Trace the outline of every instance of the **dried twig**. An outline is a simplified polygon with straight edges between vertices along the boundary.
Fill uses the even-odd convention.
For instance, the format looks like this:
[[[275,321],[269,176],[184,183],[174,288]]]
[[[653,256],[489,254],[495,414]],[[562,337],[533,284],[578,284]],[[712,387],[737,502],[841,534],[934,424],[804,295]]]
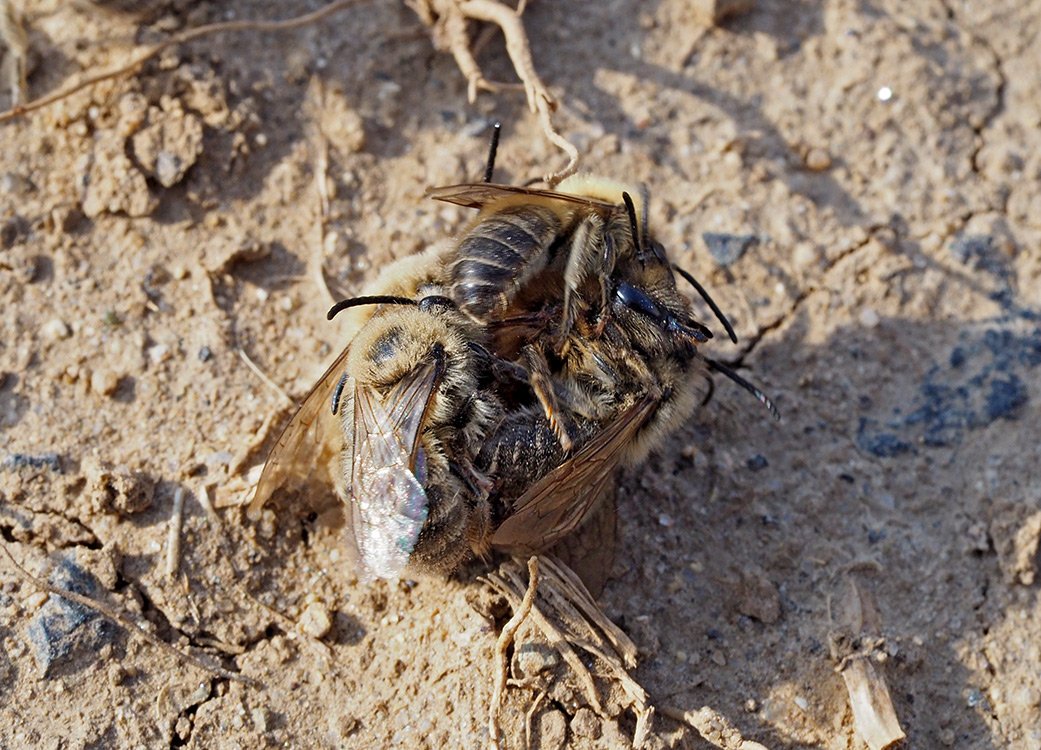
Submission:
[[[181,662],[185,662],[215,677],[236,681],[254,687],[261,687],[260,683],[252,678],[207,663],[193,654],[184,652],[140,627],[125,615],[103,603],[77,593],[61,588],[31,574],[18,562],[4,544],[0,542],[0,549],[13,565],[18,575],[39,589],[76,603],[111,620],[155,646],[169,653]]]
[[[326,301],[325,307],[330,307],[337,301],[326,281],[323,269],[327,222],[329,214],[330,198],[328,192],[328,140],[322,126],[321,114],[325,107],[325,89],[321,79],[315,76],[310,80],[307,103],[310,118],[309,133],[314,155],[314,175],[316,194],[318,201],[318,213],[316,225],[316,242],[308,261],[308,271],[315,285]]]
[[[236,347],[237,352],[245,365],[273,391],[278,394],[285,403],[289,406],[293,406],[294,402],[291,397],[260,368],[245,352],[241,347]]]
[[[529,580],[527,590],[512,618],[506,623],[496,643],[496,658],[498,665],[494,687],[489,708],[489,722],[488,726],[492,750],[499,750],[501,729],[499,725],[499,715],[508,671],[507,650],[512,643],[516,633],[532,609],[538,586],[539,561],[537,556],[532,556],[528,561]]]
[[[87,78],[62,90],[0,113],[0,124],[7,121],[50,105],[98,83],[130,75],[165,50],[214,33],[243,31],[266,32],[275,32],[288,30],[312,24],[346,8],[367,0],[338,0],[310,13],[284,20],[240,20],[214,23],[183,31],[157,44],[125,65]]]
[[[178,486],[174,493],[173,502],[170,518],[168,532],[166,563],[165,571],[168,578],[172,580],[176,577],[180,562],[181,536],[183,519],[184,491],[183,487]]]

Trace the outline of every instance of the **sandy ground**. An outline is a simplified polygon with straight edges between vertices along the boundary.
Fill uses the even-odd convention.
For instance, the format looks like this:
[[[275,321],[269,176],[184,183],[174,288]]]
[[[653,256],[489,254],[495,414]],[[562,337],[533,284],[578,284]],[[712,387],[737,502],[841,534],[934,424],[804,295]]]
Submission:
[[[524,14],[538,70],[561,100],[556,122],[581,150],[583,168],[648,183],[653,227],[675,259],[701,279],[738,327],[740,347],[713,344],[713,355],[746,365],[785,413],[778,424],[726,381],[690,425],[623,482],[619,555],[600,605],[642,650],[635,675],[657,705],[715,708],[750,739],[772,748],[862,748],[828,642],[852,581],[875,597],[884,638],[873,652],[912,748],[1041,748],[1041,612],[1035,579],[1041,518],[1041,383],[1041,8],[1014,1],[758,1],[750,11],[703,31],[684,1],[539,2]],[[324,315],[329,300],[316,282],[316,260],[335,289],[353,293],[382,265],[459,231],[468,212],[424,199],[426,188],[479,176],[492,120],[505,122],[499,178],[520,183],[564,164],[515,91],[481,95],[473,106],[452,57],[436,52],[414,12],[399,2],[371,2],[310,28],[280,35],[222,34],[167,52],[132,78],[107,82],[0,128],[0,536],[29,570],[120,607],[165,639],[263,682],[259,688],[209,676],[66,601],[41,594],[0,563],[0,748],[484,747],[497,626],[476,564],[452,579],[357,585],[326,528],[287,509],[254,525],[235,504],[291,407],[246,365],[239,350],[296,400],[346,342]],[[187,26],[234,17],[288,17],[319,3],[216,3],[175,0],[129,15],[122,6],[27,2],[32,95],[55,91],[77,73],[125,63],[130,49]],[[635,719],[611,698],[598,716],[570,684],[558,657],[526,626],[518,649],[548,692],[531,713],[532,747],[627,748]],[[508,748],[520,747],[537,688],[510,688],[502,715]],[[319,129],[327,143],[331,205],[322,246],[314,180]],[[709,748],[694,731],[658,715],[650,746]],[[478,54],[490,79],[515,79],[497,34]],[[179,559],[168,565],[169,530],[176,497],[184,503]]]

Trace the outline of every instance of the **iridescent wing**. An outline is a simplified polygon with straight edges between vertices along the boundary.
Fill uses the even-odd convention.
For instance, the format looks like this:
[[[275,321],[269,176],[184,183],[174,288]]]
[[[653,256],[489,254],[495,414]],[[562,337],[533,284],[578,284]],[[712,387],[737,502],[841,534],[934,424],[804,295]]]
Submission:
[[[283,429],[268,456],[248,511],[252,515],[259,511],[277,490],[293,481],[311,476],[323,453],[330,452],[338,453],[343,438],[339,420],[332,412],[331,399],[344,369],[349,350],[348,346],[337,358],[316,383],[305,398],[298,410]]]
[[[361,578],[397,578],[405,569],[428,514],[428,500],[424,489],[414,472],[421,431],[429,405],[440,378],[439,361],[435,359],[421,364],[399,381],[384,399],[375,388],[356,385],[354,392],[353,457],[348,495],[348,550],[356,554],[357,568]]]
[[[618,209],[616,204],[589,197],[532,188],[491,183],[465,183],[432,188],[428,193],[428,197],[466,207],[479,209],[501,198],[511,196],[525,196],[565,202],[589,207],[599,212],[609,212]]]
[[[512,552],[526,554],[543,550],[555,544],[581,526],[603,496],[608,485],[612,481],[624,455],[626,447],[654,412],[659,399],[645,396],[596,435],[573,456],[539,480],[518,499],[506,520],[496,530],[490,539],[493,546]]]

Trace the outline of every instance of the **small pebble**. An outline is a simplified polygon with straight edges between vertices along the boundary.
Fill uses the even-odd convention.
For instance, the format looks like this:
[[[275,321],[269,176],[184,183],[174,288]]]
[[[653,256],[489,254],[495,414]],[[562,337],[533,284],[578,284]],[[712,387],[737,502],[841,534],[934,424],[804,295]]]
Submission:
[[[803,696],[797,696],[794,698],[794,702],[799,709],[803,711],[807,711],[809,706],[808,702]]]
[[[149,360],[154,364],[159,364],[170,358],[170,350],[168,346],[164,344],[157,344],[148,348],[146,352]]]
[[[592,739],[599,739],[602,733],[602,729],[600,721],[592,710],[587,707],[582,707],[576,711],[571,721],[570,726],[571,731],[577,736]]]
[[[820,254],[816,247],[812,244],[807,242],[801,242],[795,246],[792,256],[792,262],[799,270],[806,270],[816,265],[820,259]]]
[[[878,100],[882,102],[887,102],[891,100],[893,96],[893,92],[891,88],[887,86],[884,86],[878,89],[877,96]]]
[[[880,318],[877,312],[872,308],[865,308],[860,312],[859,319],[860,323],[864,328],[872,329],[878,326],[880,321]]]
[[[48,600],[49,596],[48,592],[36,591],[26,597],[22,602],[23,610],[28,614],[33,613],[41,607]]]
[[[315,602],[308,605],[301,616],[300,620],[298,624],[301,632],[316,639],[320,639],[329,633],[332,627],[332,622],[329,611],[319,603]]]
[[[263,707],[253,708],[250,713],[253,725],[256,730],[261,733],[265,733],[268,728],[268,719],[267,712]]]
[[[90,381],[91,390],[99,395],[110,396],[117,390],[119,383],[119,378],[113,371],[106,369],[96,370],[91,374]]]
[[[830,168],[832,164],[831,158],[827,151],[820,148],[811,148],[805,155],[804,163],[809,170],[816,172],[821,172]]]
[[[559,657],[556,651],[539,644],[525,643],[516,651],[514,658],[516,671],[524,676],[534,676],[553,669],[559,662]]]
[[[71,334],[71,330],[66,322],[57,318],[49,321],[42,326],[40,332],[44,339],[52,342],[68,338]]]

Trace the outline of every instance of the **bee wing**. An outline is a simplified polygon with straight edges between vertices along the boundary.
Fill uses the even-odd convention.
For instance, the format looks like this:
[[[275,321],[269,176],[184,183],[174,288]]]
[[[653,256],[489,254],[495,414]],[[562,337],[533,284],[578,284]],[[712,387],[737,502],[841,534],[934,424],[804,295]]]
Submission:
[[[517,500],[510,514],[492,535],[492,545],[509,551],[529,553],[550,547],[578,528],[603,496],[605,489],[612,480],[624,454],[624,449],[654,411],[658,399],[646,395],[596,435],[573,456],[539,480]]]
[[[548,551],[570,567],[581,579],[590,593],[596,598],[603,591],[614,563],[617,539],[617,511],[614,487],[606,487],[606,494],[589,514],[587,519],[574,534],[561,540]]]
[[[354,555],[361,577],[397,578],[406,567],[428,513],[428,502],[425,490],[414,474],[413,468],[421,430],[434,391],[440,378],[437,362],[424,362],[395,385],[384,401],[374,388],[356,386],[354,392],[354,436],[351,484],[348,493],[350,550]]]
[[[523,195],[561,201],[590,207],[596,210],[609,211],[617,209],[616,204],[593,198],[547,190],[491,183],[465,183],[432,188],[428,193],[428,197],[466,207],[479,209],[492,202],[507,196]]]
[[[260,510],[276,491],[292,479],[311,476],[320,454],[330,449],[329,443],[341,435],[337,417],[332,414],[331,399],[345,365],[349,350],[348,346],[337,358],[317,382],[305,398],[298,410],[286,425],[269,454],[248,510],[251,515]]]

